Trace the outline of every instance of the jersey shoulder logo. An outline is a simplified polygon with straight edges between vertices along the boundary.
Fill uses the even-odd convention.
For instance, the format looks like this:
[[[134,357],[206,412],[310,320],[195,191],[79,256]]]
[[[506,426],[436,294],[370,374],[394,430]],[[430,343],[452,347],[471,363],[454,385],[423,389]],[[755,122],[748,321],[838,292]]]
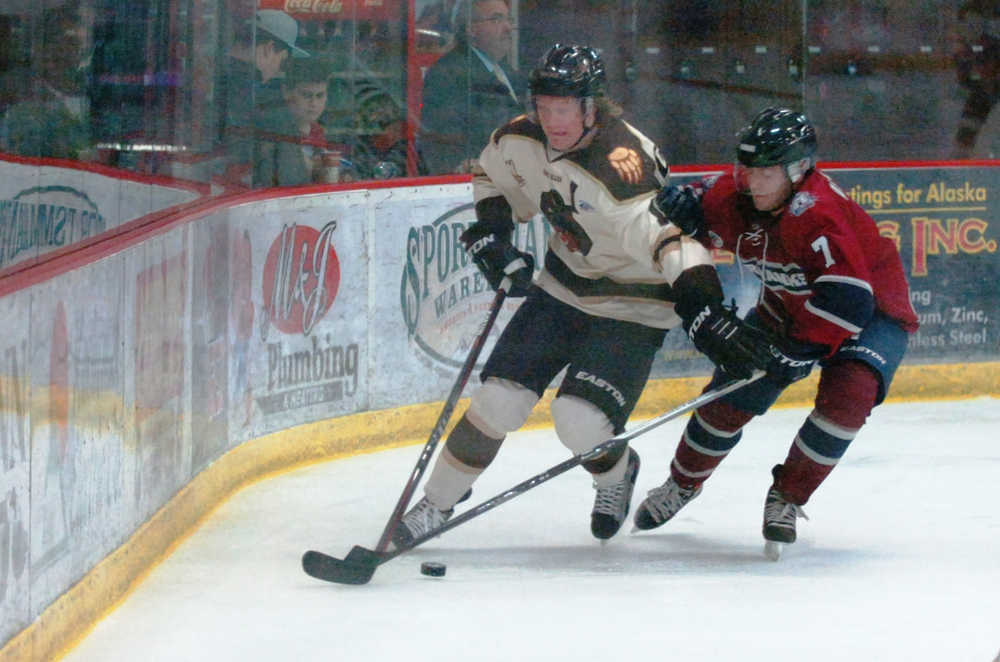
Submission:
[[[816,199],[814,195],[808,192],[803,191],[795,195],[789,206],[790,213],[795,216],[800,216],[807,210],[815,205]]]
[[[637,152],[633,149],[621,146],[612,150],[607,156],[608,161],[621,180],[632,185],[637,185],[641,182],[643,175],[643,169],[642,160]]]

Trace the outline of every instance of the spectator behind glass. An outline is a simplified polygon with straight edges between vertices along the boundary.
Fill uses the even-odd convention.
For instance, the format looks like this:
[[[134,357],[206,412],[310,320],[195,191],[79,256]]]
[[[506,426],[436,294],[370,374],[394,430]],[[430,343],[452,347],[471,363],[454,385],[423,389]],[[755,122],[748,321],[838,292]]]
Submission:
[[[452,32],[456,23],[456,14],[463,4],[458,0],[416,0],[415,5],[417,50],[424,53],[428,52],[443,53],[451,47],[453,38]]]
[[[968,95],[964,104],[958,128],[955,135],[953,155],[957,158],[969,158],[974,156],[977,139],[990,113],[1000,98],[1000,8],[995,0],[973,0],[963,4],[959,10],[958,16],[960,28],[959,43],[955,53],[955,59],[959,84],[968,90]]]
[[[419,143],[430,174],[468,172],[472,161],[478,156],[495,128],[523,112],[521,99],[524,91],[524,79],[506,63],[511,51],[511,26],[508,5],[502,0],[472,0],[457,13],[461,25],[457,26],[456,45],[427,71],[424,83]]]
[[[371,81],[361,81],[357,88],[355,100],[358,119],[362,132],[353,146],[352,159],[360,177],[367,179],[384,179],[403,176],[406,172],[407,150],[402,108],[389,92]]]
[[[266,187],[275,186],[293,186],[322,181],[322,156],[327,147],[325,130],[318,120],[326,108],[330,72],[326,63],[315,60],[294,60],[281,84],[282,105],[266,109],[262,112],[254,171],[254,185]]]
[[[228,169],[224,179],[244,182],[253,161],[253,134],[261,113],[283,105],[280,88],[283,67],[291,54],[292,58],[308,58],[309,53],[295,46],[298,35],[298,23],[290,15],[278,10],[258,10],[253,25],[247,24],[238,32],[224,70],[219,98],[225,103],[221,113],[223,125],[222,135],[227,155]]]
[[[87,79],[93,19],[92,12],[78,2],[71,2],[42,12],[40,53],[33,59],[36,67],[28,98],[11,105],[5,114],[0,139],[3,150],[26,156],[35,156],[81,160],[93,158],[89,121],[90,106],[87,94]]]

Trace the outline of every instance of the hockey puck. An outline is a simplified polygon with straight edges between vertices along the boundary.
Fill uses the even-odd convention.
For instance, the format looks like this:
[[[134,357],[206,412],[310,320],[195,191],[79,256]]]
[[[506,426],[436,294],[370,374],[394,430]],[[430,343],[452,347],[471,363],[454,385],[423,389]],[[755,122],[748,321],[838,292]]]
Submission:
[[[446,572],[446,564],[435,562],[423,562],[420,568],[421,574],[434,577],[443,577]]]

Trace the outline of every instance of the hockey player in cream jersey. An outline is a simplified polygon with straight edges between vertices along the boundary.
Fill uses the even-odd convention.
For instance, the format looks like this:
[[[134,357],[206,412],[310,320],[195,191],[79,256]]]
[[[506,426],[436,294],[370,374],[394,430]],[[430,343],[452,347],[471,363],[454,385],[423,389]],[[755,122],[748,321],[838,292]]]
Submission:
[[[605,69],[597,52],[587,47],[556,45],[548,51],[530,77],[532,115],[517,118],[496,130],[481,154],[473,181],[477,220],[461,237],[471,257],[495,290],[507,276],[512,282],[507,296],[526,297],[498,340],[482,372],[482,386],[472,395],[470,407],[451,432],[425,486],[425,494],[396,527],[393,539],[398,547],[441,525],[497,453],[505,435],[520,428],[547,387],[564,368],[568,368],[550,409],[558,439],[574,454],[583,454],[622,430],[645,385],[656,352],[670,328],[683,324],[699,348],[721,367],[731,366],[736,378],[752,363],[741,340],[742,322],[722,304],[722,289],[707,249],[649,213],[649,203],[667,176],[667,166],[650,140],[620,118],[621,110],[605,97]],[[640,463],[638,453],[624,446],[582,464],[593,476],[596,495],[591,514],[591,533],[601,540],[615,535],[627,514]],[[540,273],[534,280],[534,259],[512,246],[513,221],[529,219],[540,211],[554,229]]]

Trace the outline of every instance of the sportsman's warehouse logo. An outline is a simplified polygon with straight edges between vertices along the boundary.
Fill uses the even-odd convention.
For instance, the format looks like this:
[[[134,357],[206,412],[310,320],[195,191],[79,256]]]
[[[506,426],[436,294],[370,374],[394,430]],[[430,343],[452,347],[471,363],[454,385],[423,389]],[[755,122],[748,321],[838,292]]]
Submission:
[[[434,362],[457,368],[463,364],[468,352],[488,313],[494,294],[485,279],[467,255],[459,236],[475,221],[474,204],[465,204],[449,211],[428,225],[410,227],[406,242],[406,257],[401,282],[401,310],[410,338],[422,352]],[[540,265],[551,229],[539,216],[529,222],[517,224],[515,240],[517,247],[534,255],[536,265]],[[493,333],[498,333],[522,299],[508,300]],[[483,361],[489,354],[488,348],[482,353]]]
[[[87,194],[73,187],[57,185],[34,187],[21,191],[9,199],[0,200],[0,268],[7,266],[23,257],[76,243],[105,231],[107,227],[107,221]]]

